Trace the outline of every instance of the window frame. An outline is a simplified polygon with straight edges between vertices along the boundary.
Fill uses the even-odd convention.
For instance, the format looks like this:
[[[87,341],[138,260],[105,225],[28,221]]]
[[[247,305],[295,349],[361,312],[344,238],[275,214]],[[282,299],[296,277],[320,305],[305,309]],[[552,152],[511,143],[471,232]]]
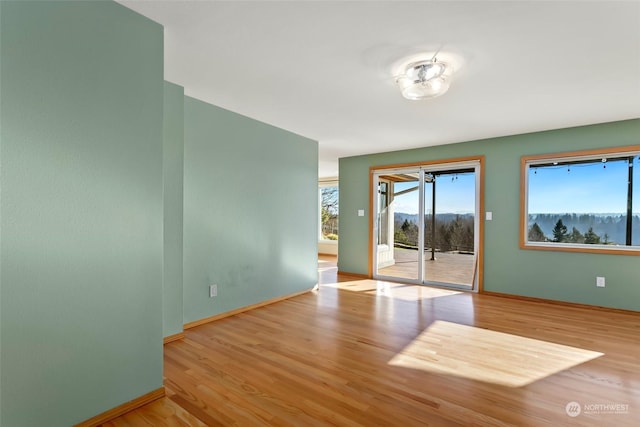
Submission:
[[[520,228],[519,237],[520,249],[568,252],[631,255],[640,256],[640,245],[633,246],[619,245],[547,242],[529,242],[528,237],[528,219],[529,215],[528,208],[528,192],[529,188],[528,181],[530,166],[556,162],[561,163],[576,161],[586,161],[600,159],[604,157],[634,157],[640,155],[640,145],[629,146],[556,153],[532,155],[526,155],[521,157],[520,171],[521,175],[520,180],[521,185],[520,192]]]

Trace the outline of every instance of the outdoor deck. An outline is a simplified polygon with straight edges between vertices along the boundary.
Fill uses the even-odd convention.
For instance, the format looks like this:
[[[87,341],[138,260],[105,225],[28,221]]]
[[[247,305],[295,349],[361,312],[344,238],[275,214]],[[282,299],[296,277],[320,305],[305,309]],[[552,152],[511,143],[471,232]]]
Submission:
[[[448,253],[435,252],[435,260],[430,260],[431,252],[425,252],[425,280],[428,282],[438,282],[466,286],[471,288],[474,275],[475,260],[475,256],[470,254]],[[409,249],[395,248],[394,251],[395,264],[391,266],[380,269],[377,274],[391,277],[395,277],[405,279],[417,279],[418,257],[418,251]]]

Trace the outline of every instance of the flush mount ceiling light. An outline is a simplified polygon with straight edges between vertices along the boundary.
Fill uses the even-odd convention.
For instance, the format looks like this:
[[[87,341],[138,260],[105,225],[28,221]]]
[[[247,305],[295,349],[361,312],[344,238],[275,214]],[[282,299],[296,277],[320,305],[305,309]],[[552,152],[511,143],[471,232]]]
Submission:
[[[435,55],[431,59],[412,62],[406,65],[404,72],[396,78],[396,82],[400,88],[403,96],[408,99],[413,100],[419,100],[436,97],[442,95],[448,90],[453,72],[453,68],[449,63],[438,61]]]

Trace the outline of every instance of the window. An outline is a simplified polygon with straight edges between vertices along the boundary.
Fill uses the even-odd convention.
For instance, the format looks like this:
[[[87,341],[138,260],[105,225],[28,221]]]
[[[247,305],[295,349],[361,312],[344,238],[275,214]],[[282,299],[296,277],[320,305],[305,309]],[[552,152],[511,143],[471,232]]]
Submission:
[[[640,146],[538,156],[524,156],[521,162],[522,195],[521,200],[521,247],[527,249],[561,250],[583,252],[631,253],[640,255]]]
[[[338,235],[339,193],[337,182],[331,180],[331,182],[320,183],[319,193],[320,201],[320,240],[338,240]]]

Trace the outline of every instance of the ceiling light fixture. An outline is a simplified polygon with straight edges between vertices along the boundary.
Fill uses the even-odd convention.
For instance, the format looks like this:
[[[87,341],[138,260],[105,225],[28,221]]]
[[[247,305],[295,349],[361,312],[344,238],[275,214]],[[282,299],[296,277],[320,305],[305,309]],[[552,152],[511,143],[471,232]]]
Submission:
[[[449,63],[438,61],[435,54],[432,59],[413,62],[409,63],[404,69],[404,73],[396,78],[396,82],[400,88],[403,96],[408,99],[413,100],[419,100],[436,97],[442,95],[449,89],[453,68]]]

